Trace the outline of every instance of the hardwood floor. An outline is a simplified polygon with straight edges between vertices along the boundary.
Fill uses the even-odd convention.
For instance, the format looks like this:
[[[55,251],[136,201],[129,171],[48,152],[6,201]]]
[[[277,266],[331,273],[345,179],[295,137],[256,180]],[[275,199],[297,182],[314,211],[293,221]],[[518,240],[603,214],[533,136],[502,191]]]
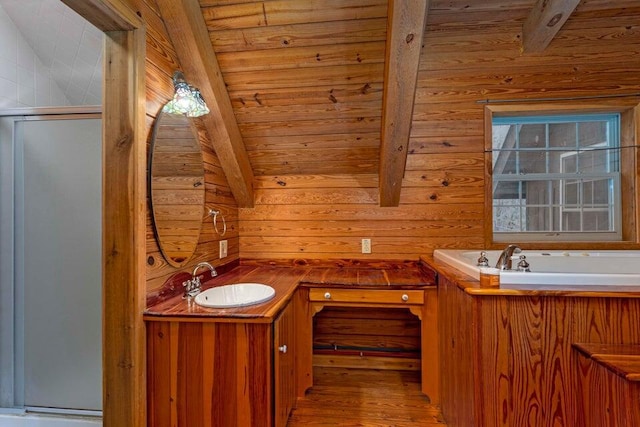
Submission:
[[[438,407],[430,404],[428,400],[420,391],[420,372],[412,371],[389,371],[362,369],[332,368],[314,368],[314,385],[303,399],[298,400],[297,407],[289,418],[288,427],[308,426],[352,426],[383,427],[446,426]]]

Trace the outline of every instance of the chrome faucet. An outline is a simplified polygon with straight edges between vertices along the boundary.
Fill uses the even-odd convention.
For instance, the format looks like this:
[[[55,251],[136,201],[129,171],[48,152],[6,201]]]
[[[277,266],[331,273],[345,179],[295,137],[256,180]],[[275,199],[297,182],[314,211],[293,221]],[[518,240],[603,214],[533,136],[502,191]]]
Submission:
[[[215,277],[217,276],[217,272],[213,266],[210,263],[206,262],[202,262],[198,264],[197,264],[194,269],[192,275],[195,279],[198,270],[201,268],[207,268],[209,269],[211,273],[211,277]]]
[[[182,283],[185,289],[184,298],[196,296],[201,290],[201,285],[200,276],[197,276],[197,273],[200,268],[209,268],[212,277],[217,277],[217,272],[213,266],[207,262],[202,262],[197,264],[192,273],[192,278]]]
[[[522,249],[515,245],[508,245],[501,253],[496,264],[496,268],[498,268],[501,270],[512,270],[512,257],[514,253],[520,253]]]

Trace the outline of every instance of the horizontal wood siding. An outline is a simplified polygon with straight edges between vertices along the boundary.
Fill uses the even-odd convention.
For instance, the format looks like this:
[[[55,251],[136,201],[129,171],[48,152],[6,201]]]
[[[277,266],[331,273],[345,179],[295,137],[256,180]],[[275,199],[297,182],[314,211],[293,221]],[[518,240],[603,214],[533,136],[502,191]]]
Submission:
[[[215,266],[233,261],[239,257],[238,223],[237,205],[230,191],[228,183],[200,119],[193,119],[197,128],[204,161],[205,177],[205,206],[202,229],[196,250],[190,262],[179,270],[167,264],[160,251],[153,230],[150,210],[147,209],[146,243],[147,261],[147,293],[159,289],[165,281],[178,271],[190,271],[198,262],[207,261]],[[147,94],[146,107],[147,115],[148,149],[151,143],[152,131],[155,117],[162,107],[173,95],[172,75],[174,71],[181,68],[173,46],[167,34],[166,29],[154,0],[145,0],[140,4],[142,16],[147,25],[147,55],[146,62]],[[228,257],[223,260],[218,259],[218,243],[221,238],[214,230],[212,220],[208,213],[210,208],[221,211],[227,223],[227,233],[223,238],[228,240]],[[219,217],[218,226],[222,231],[222,224]]]
[[[597,0],[583,1],[543,54],[521,53],[521,30],[532,1],[495,1],[475,3],[443,1],[431,1],[420,67],[408,157],[399,208],[379,208],[377,175],[381,95],[380,74],[382,15],[356,21],[350,27],[338,26],[332,32],[320,22],[303,23],[304,10],[290,13],[287,21],[274,25],[269,21],[249,27],[246,40],[229,24],[223,29],[210,27],[212,42],[221,55],[225,76],[255,172],[256,207],[239,211],[240,251],[241,258],[296,258],[319,259],[346,258],[414,259],[437,248],[478,248],[484,245],[483,226],[489,219],[485,217],[484,106],[482,100],[508,101],[517,98],[533,100],[554,97],[583,97],[640,93],[637,26],[640,8],[631,2],[617,5]],[[372,255],[361,254],[361,238],[372,238]],[[362,62],[353,63],[354,52],[368,52]],[[364,93],[358,93],[364,83],[369,85]],[[320,54],[320,65],[312,59]],[[246,65],[251,71],[238,71]],[[584,100],[591,105],[599,100]]]

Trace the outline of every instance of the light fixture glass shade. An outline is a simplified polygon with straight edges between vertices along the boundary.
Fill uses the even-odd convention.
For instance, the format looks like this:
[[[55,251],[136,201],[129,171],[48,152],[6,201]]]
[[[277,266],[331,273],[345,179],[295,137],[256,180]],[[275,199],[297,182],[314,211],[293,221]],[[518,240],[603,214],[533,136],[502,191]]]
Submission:
[[[198,117],[209,113],[210,111],[198,89],[190,85],[186,82],[182,73],[176,70],[173,77],[175,92],[174,97],[163,107],[162,111],[170,114],[183,115],[189,117]]]

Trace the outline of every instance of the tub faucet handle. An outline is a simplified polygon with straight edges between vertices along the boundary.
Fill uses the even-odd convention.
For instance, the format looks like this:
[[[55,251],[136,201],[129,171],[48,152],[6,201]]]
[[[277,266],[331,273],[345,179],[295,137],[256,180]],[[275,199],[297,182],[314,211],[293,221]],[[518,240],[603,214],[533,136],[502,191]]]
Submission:
[[[519,257],[519,261],[517,265],[517,271],[522,272],[530,272],[530,265],[526,260],[526,256],[524,255],[520,255]]]
[[[489,265],[488,259],[486,256],[486,252],[482,251],[481,253],[480,251],[480,256],[477,261],[477,266],[480,267],[488,267]]]

